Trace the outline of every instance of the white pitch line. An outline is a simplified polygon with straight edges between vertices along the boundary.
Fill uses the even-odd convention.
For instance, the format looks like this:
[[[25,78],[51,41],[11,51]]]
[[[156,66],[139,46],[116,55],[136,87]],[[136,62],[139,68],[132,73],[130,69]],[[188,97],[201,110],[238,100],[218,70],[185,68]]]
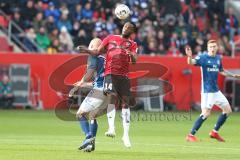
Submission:
[[[136,142],[138,143],[132,143],[133,147],[134,145],[149,146],[155,146],[166,147],[179,148],[183,147],[181,148],[192,148],[207,149],[212,149],[217,150],[215,149],[222,150],[229,150],[240,151],[240,148],[223,147],[219,147],[213,146],[214,147],[204,146],[189,146],[185,145],[169,144],[159,144],[153,143],[149,144],[145,143],[140,143]],[[100,141],[96,141],[96,143],[111,144],[119,144],[120,146],[120,142],[109,142],[103,141],[105,142]],[[201,142],[196,142],[193,144],[197,144]],[[194,143],[188,142],[192,144]],[[218,142],[221,143],[223,142]]]

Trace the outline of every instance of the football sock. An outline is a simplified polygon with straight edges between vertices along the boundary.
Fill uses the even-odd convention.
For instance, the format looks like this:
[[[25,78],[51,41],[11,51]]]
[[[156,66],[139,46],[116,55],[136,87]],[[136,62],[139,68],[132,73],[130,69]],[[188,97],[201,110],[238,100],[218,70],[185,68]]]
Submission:
[[[81,128],[85,135],[87,135],[89,132],[89,124],[88,119],[84,116],[82,116],[79,120]]]
[[[226,113],[222,113],[219,117],[216,124],[215,125],[214,130],[217,131],[220,129],[220,128],[225,122],[227,118],[228,117]]]
[[[196,120],[192,129],[190,133],[193,135],[195,135],[198,130],[201,126],[202,124],[207,118],[206,118],[202,115],[201,114],[197,120]]]
[[[114,131],[115,129],[115,124],[114,126],[115,121],[115,117],[116,113],[115,105],[113,104],[108,104],[107,113],[108,122],[109,128],[110,131]]]
[[[91,120],[90,123],[90,135],[93,135],[91,136],[96,137],[98,126],[97,120],[95,119],[93,120]]]
[[[122,119],[123,127],[124,131],[123,136],[128,136],[130,124],[130,110],[131,109],[127,108],[128,109],[122,108]]]

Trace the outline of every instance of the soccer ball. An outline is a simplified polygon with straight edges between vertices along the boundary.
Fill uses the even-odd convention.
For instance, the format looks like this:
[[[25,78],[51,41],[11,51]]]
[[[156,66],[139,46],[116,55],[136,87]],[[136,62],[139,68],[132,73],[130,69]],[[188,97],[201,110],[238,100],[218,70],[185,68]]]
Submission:
[[[130,10],[128,6],[124,4],[119,4],[115,9],[115,14],[117,17],[118,18],[122,20],[127,18],[127,16],[128,18],[130,14]]]

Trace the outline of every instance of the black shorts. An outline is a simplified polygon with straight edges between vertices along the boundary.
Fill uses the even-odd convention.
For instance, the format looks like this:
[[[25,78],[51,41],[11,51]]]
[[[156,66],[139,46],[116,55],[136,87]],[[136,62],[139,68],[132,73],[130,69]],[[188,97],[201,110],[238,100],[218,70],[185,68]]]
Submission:
[[[115,94],[120,97],[125,96],[129,96],[131,95],[130,90],[130,79],[129,81],[128,77],[119,75],[107,75],[106,77],[105,75],[104,86],[104,94],[114,93]]]

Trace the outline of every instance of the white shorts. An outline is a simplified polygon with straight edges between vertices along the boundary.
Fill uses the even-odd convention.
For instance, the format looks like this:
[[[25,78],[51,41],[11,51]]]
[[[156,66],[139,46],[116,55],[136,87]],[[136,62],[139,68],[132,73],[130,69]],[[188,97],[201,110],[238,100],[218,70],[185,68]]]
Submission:
[[[108,103],[107,96],[106,97],[103,93],[103,90],[102,89],[98,89],[94,88],[95,89],[92,89],[84,100],[81,104],[79,108],[82,112],[89,112],[94,110],[98,108],[105,107],[109,104]]]
[[[222,93],[221,91],[217,91],[219,92],[211,93],[201,93],[201,108],[204,109],[212,109],[213,106],[216,105],[220,107],[222,109],[227,106],[229,105],[229,103],[227,99]]]

